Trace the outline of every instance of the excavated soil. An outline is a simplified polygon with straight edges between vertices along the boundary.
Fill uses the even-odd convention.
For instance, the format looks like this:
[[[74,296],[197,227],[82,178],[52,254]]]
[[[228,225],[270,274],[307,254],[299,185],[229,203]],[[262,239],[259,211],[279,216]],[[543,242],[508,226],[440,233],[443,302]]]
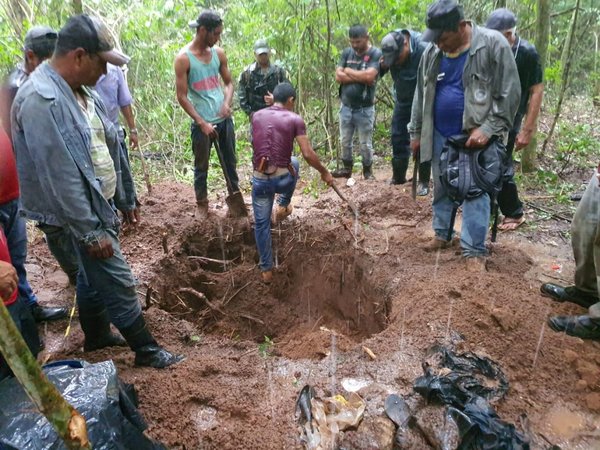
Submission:
[[[566,225],[554,224],[548,234],[539,231],[550,222],[538,223],[533,216],[520,233],[500,234],[483,273],[469,272],[454,249],[430,254],[420,247],[432,237],[430,197],[412,201],[409,186],[389,186],[381,179],[341,188],[356,203],[360,212],[357,218],[332,191],[324,193],[317,199],[299,194],[294,199],[295,211],[284,223],[273,228],[273,247],[277,267],[272,285],[260,283],[251,219],[228,219],[223,199],[213,199],[209,221],[199,222],[194,215],[193,191],[189,186],[171,183],[155,186],[153,194],[143,199],[143,221],[137,229],[125,230],[121,238],[124,253],[139,280],[138,294],[153,333],[164,346],[187,357],[183,363],[164,370],[133,367],[133,354],[126,349],[103,350],[86,354],[81,351],[83,336],[75,319],[69,336],[64,338],[65,322],[43,326],[47,359],[79,358],[94,362],[113,358],[124,381],[136,384],[141,410],[149,424],[148,434],[174,449],[280,449],[303,448],[294,412],[296,398],[303,385],[312,384],[320,396],[343,393],[349,378],[368,385],[358,392],[368,404],[359,429],[340,435],[340,448],[384,448],[393,429],[382,411],[385,398],[392,393],[403,395],[421,408],[423,402],[412,394],[412,383],[422,372],[421,363],[428,348],[437,343],[487,356],[500,364],[511,384],[507,395],[495,405],[500,416],[522,430],[522,414],[528,416],[533,448],[549,448],[551,443],[566,449],[600,448],[598,428],[600,407],[600,344],[555,333],[544,325],[548,315],[584,313],[578,306],[554,303],[538,294],[541,282],[570,282],[574,267],[567,239],[561,239]],[[42,301],[71,305],[74,293],[38,236],[30,247],[30,278]]]

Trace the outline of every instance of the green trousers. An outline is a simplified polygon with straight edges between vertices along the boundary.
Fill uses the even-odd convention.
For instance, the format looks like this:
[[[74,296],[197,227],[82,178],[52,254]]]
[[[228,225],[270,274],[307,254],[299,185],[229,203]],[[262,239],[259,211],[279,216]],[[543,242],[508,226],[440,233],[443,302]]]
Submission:
[[[598,172],[595,172],[581,200],[574,217],[571,228],[572,236],[572,246],[576,265],[575,276],[575,287],[586,293],[598,297],[599,293],[598,288],[600,284],[600,188],[598,176]],[[600,319],[600,302],[591,306],[589,310],[590,317]]]

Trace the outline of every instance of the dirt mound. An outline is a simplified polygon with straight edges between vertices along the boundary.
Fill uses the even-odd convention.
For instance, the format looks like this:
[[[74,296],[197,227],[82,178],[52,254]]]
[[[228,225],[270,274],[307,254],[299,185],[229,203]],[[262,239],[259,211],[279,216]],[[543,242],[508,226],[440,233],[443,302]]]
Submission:
[[[80,330],[63,339],[64,324],[50,324],[44,331],[51,359],[73,357],[96,361],[113,358],[124,380],[136,383],[142,410],[150,425],[149,434],[172,448],[256,448],[302,448],[293,411],[297,394],[305,383],[315,386],[319,394],[343,393],[342,386],[359,382],[366,386],[358,392],[368,402],[363,426],[339,438],[349,448],[382,448],[378,439],[380,426],[389,425],[382,411],[385,398],[392,392],[406,396],[415,405],[411,384],[419,374],[426,349],[437,343],[487,356],[500,364],[509,381],[509,392],[495,407],[502,418],[518,425],[521,414],[529,416],[535,448],[546,448],[548,440],[567,448],[596,448],[600,387],[600,345],[554,333],[544,325],[548,315],[584,312],[576,306],[551,302],[538,294],[541,281],[572,280],[572,264],[568,242],[551,247],[501,233],[483,273],[469,272],[454,248],[428,254],[421,245],[432,238],[430,198],[411,201],[409,187],[359,180],[355,186],[342,190],[360,206],[358,218],[330,191],[317,200],[300,194],[294,198],[294,213],[271,233],[277,267],[272,285],[261,284],[251,221],[227,219],[224,200],[211,200],[209,221],[199,223],[194,216],[193,190],[188,186],[165,184],[155,187],[156,193],[143,201],[144,221],[139,228],[122,234],[123,250],[140,282],[138,290],[150,327],[163,345],[188,357],[185,362],[163,371],[133,367],[132,353],[124,348],[82,354]],[[51,258],[41,242],[36,242],[30,254],[42,269],[32,285],[44,287],[42,299],[70,304],[73,293],[56,287],[55,267],[47,265]]]

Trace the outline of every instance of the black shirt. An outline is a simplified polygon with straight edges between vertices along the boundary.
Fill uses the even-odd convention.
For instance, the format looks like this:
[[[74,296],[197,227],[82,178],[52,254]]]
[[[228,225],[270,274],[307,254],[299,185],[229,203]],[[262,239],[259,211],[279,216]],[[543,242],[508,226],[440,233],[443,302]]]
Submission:
[[[521,98],[517,115],[522,117],[526,114],[530,91],[530,87],[543,82],[543,77],[539,55],[533,44],[517,36],[517,40],[512,49],[520,78],[521,92]]]
[[[371,86],[361,83],[340,84],[340,96],[342,104],[349,107],[356,108],[373,106],[375,97],[375,83]],[[358,56],[351,47],[347,47],[342,53],[338,67],[344,68],[348,67],[355,70],[366,70],[370,68],[375,68],[379,74],[380,69],[379,62],[382,55],[380,49],[373,47],[369,48],[364,55]]]

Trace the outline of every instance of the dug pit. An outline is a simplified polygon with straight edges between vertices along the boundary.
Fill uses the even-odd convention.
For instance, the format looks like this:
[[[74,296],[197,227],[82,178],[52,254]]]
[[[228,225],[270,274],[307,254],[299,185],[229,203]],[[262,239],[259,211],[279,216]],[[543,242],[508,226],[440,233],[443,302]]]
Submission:
[[[273,252],[276,265],[273,284],[266,285],[261,282],[257,265],[258,258],[252,229],[248,223],[223,220],[190,229],[178,248],[171,249],[162,266],[166,271],[157,275],[152,284],[153,298],[164,310],[198,324],[202,332],[237,339],[258,341],[277,340],[277,351],[290,358],[321,358],[327,355],[331,336],[336,335],[341,350],[384,330],[388,322],[390,304],[388,296],[371,277],[373,265],[371,261],[351,246],[342,245],[335,232],[319,230],[309,225],[291,222],[277,226],[273,231]]]

